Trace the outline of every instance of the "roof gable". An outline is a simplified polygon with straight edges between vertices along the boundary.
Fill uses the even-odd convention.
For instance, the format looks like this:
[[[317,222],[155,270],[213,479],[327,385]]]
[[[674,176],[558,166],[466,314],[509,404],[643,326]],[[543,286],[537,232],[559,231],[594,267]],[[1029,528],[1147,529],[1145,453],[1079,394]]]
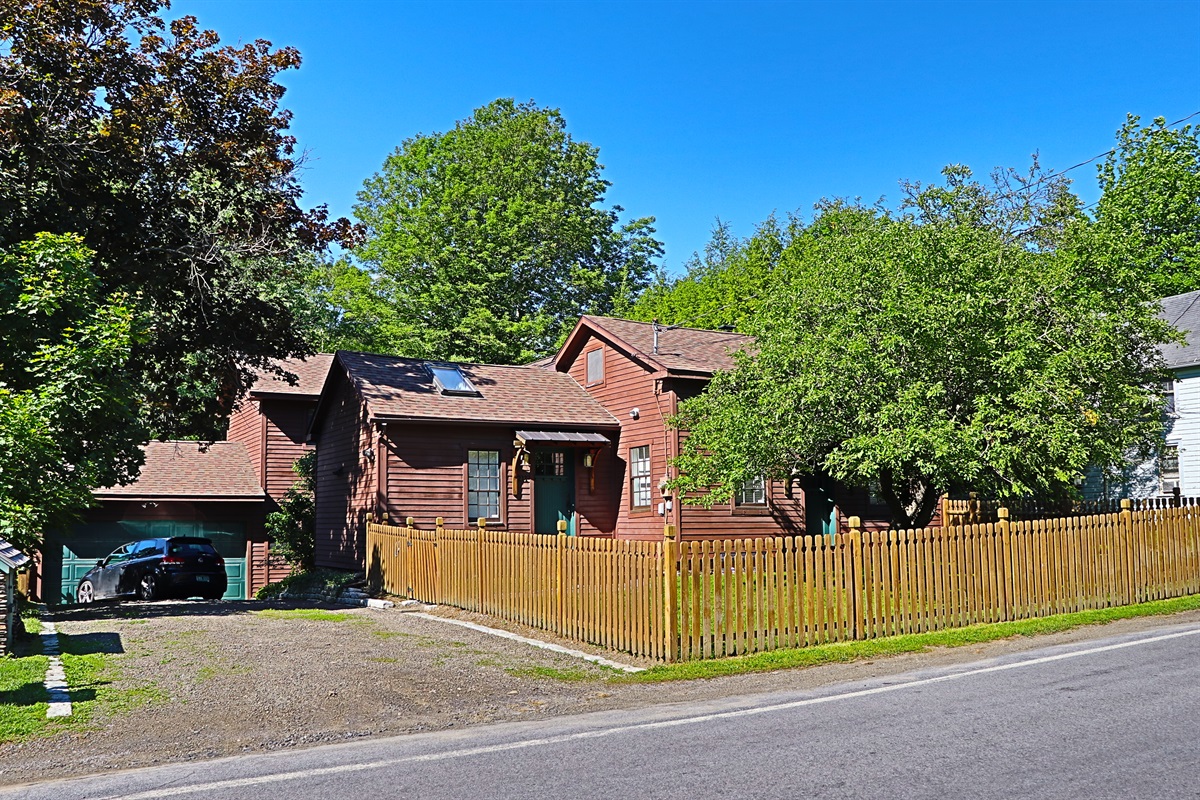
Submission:
[[[610,317],[583,315],[555,358],[555,368],[565,369],[578,355],[589,333],[603,339],[650,371],[679,376],[710,377],[715,371],[732,369],[736,364],[733,353],[752,344],[753,337],[736,333],[660,325],[655,348],[654,324]]]
[[[337,360],[366,404],[370,415],[381,420],[410,420],[559,426],[618,427],[618,421],[568,375],[534,366],[481,365],[460,363],[455,365],[477,390],[478,394],[446,394],[441,391],[426,366],[426,360],[338,351]]]

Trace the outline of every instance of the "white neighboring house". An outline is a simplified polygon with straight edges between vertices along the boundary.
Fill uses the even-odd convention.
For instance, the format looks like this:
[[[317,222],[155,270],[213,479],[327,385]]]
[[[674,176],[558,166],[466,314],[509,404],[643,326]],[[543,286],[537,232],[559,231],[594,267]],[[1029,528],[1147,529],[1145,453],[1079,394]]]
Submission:
[[[1089,472],[1083,490],[1086,499],[1144,498],[1173,495],[1177,487],[1181,497],[1200,497],[1200,290],[1165,298],[1161,301],[1163,317],[1186,336],[1186,343],[1164,345],[1162,351],[1167,366],[1174,374],[1173,380],[1164,385],[1166,423],[1164,447],[1161,456],[1154,460],[1129,466],[1122,474],[1103,476],[1097,469]]]
[[[1164,457],[1158,462],[1160,477],[1164,485],[1172,481],[1177,482],[1181,495],[1188,497],[1200,496],[1200,290],[1163,299],[1162,303],[1165,317],[1187,337],[1185,343],[1164,346],[1163,353],[1168,366],[1175,375],[1167,400],[1168,424],[1165,440]]]

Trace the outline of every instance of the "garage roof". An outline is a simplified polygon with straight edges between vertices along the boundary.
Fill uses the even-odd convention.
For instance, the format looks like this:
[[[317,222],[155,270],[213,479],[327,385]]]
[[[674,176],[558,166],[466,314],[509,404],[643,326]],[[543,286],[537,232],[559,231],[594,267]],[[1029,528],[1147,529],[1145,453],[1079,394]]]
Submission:
[[[133,484],[93,490],[93,495],[99,499],[146,500],[155,499],[234,500],[261,500],[264,496],[248,452],[243,444],[239,442],[153,441],[145,446],[146,459],[137,480]]]

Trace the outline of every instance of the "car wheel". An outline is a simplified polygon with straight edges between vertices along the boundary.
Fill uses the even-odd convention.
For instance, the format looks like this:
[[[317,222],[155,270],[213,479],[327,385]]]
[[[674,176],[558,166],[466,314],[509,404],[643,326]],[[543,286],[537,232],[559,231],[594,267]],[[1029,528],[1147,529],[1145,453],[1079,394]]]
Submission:
[[[93,584],[88,580],[84,580],[79,585],[77,589],[77,601],[81,604],[90,604],[94,602],[95,598],[95,592]]]
[[[139,588],[139,595],[142,600],[151,601],[157,599],[158,594],[155,576],[151,572],[142,576]]]

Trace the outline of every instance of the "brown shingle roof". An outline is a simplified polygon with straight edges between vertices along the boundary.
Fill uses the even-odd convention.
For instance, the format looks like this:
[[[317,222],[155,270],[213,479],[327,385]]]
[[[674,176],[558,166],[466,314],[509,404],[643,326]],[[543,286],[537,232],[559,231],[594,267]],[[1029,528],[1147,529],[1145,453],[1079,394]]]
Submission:
[[[753,343],[753,337],[735,333],[687,328],[670,328],[664,325],[660,328],[658,352],[654,352],[653,324],[615,318],[586,315],[582,318],[584,323],[631,349],[645,360],[656,363],[670,373],[695,373],[711,375],[714,371],[731,369],[736,365],[731,353]]]
[[[535,367],[462,364],[457,365],[479,392],[481,396],[442,395],[426,368],[424,360],[341,351],[336,355],[367,403],[371,416],[383,419],[412,419],[542,425],[557,426],[616,427],[619,422],[567,374]]]
[[[333,354],[317,354],[306,359],[288,359],[275,362],[285,371],[296,376],[297,380],[295,385],[289,384],[283,377],[257,369],[258,378],[250,390],[250,395],[290,395],[317,398],[320,394],[334,358]]]
[[[193,441],[152,441],[145,446],[146,459],[138,478],[133,484],[94,490],[93,494],[100,499],[164,498],[230,499],[259,499],[264,496],[245,446],[239,442],[223,442],[201,443]]]

